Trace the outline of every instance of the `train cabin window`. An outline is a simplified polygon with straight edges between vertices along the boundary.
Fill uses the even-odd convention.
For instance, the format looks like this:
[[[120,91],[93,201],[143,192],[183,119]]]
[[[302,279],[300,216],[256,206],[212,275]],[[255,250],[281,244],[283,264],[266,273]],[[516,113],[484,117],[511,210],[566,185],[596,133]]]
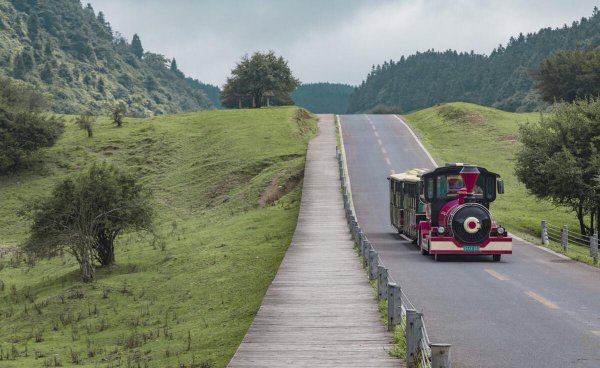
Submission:
[[[434,197],[434,178],[430,177],[427,177],[425,183],[425,197],[427,201],[431,201]]]
[[[436,198],[443,199],[447,198],[448,192],[448,182],[447,177],[442,175],[437,177],[437,194]]]
[[[485,196],[487,200],[493,201],[496,197],[496,177],[493,175],[487,175],[485,178]]]

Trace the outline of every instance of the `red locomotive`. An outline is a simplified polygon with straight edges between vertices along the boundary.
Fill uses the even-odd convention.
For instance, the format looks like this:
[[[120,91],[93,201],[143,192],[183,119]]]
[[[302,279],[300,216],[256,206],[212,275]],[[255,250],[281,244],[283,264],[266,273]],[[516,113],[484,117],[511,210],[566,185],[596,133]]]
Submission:
[[[451,164],[428,171],[416,169],[403,173],[390,176],[390,213],[392,225],[401,233],[412,239],[420,248],[423,255],[432,254],[437,261],[440,255],[449,254],[481,254],[492,255],[494,261],[499,261],[502,254],[512,254],[512,238],[507,235],[506,230],[495,221],[489,210],[490,205],[496,198],[496,194],[504,194],[504,185],[498,174],[489,171],[482,167],[466,164]]]

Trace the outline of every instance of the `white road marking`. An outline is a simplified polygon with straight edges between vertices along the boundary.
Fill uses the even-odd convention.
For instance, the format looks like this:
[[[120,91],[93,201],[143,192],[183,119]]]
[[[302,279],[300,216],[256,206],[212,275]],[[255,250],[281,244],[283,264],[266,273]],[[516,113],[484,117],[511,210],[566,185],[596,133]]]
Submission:
[[[371,126],[374,131],[376,131],[376,127],[371,123],[373,122],[370,122]]]
[[[385,157],[386,163],[387,161],[388,166],[391,166],[391,162],[389,158],[387,157]]]
[[[378,144],[381,146],[383,145],[381,140],[379,139],[377,139]]]
[[[381,148],[382,153],[385,155],[387,154],[387,152],[383,146]]]
[[[600,337],[600,330],[594,330],[596,331],[592,331],[592,333]]]
[[[550,309],[560,309],[557,305],[546,299],[540,295],[532,291],[526,291],[525,294]]]
[[[379,138],[379,135],[377,131],[374,132],[374,133],[377,138]]]
[[[395,170],[392,169],[390,170],[392,175],[394,175],[396,173]]]
[[[423,145],[411,128],[408,125],[408,124],[403,121],[398,115],[394,115],[394,117],[400,121],[407,129],[411,134],[430,160],[434,167],[438,167],[438,166],[435,161],[431,155]]]

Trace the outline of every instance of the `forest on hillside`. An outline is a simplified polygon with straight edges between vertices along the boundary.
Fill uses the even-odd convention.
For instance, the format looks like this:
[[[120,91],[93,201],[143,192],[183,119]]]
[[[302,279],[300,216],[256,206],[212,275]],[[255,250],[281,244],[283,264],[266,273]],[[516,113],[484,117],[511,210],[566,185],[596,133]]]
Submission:
[[[212,86],[186,81],[186,77],[178,68],[175,60],[143,49],[143,41],[136,35],[130,42],[112,28],[102,12],[96,13],[90,4],[83,7],[79,0],[0,0],[0,75],[20,81],[31,88],[46,93],[50,98],[50,109],[55,112],[71,114],[87,112],[103,114],[118,101],[126,102],[129,114],[136,116],[150,116],[159,114],[201,110],[213,108],[213,104],[204,91]]]
[[[329,113],[342,114],[347,113],[348,109],[349,98],[355,87],[346,84],[324,83],[307,83],[299,86],[295,91],[291,93],[291,96],[297,106],[303,107],[315,113]]]
[[[473,52],[441,51],[430,50],[401,58],[397,61],[390,60],[374,67],[350,98],[349,112],[367,111],[377,105],[399,106],[403,111],[413,111],[445,102],[461,101],[490,106],[508,111],[535,111],[544,109],[549,105],[542,100],[536,90],[534,76],[542,62],[559,50],[592,49],[600,46],[600,13],[595,7],[592,16],[555,29],[545,27],[534,33],[520,34],[516,37],[511,37],[506,46],[500,45],[488,55],[477,54]]]

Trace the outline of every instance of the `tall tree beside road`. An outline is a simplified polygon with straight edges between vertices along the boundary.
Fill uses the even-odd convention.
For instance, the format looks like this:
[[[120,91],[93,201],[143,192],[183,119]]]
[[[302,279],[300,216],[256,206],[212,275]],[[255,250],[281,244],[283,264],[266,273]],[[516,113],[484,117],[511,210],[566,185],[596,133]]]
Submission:
[[[557,53],[544,61],[540,66],[538,71],[533,75],[538,82],[537,88],[541,94],[542,98],[548,102],[561,101],[571,102],[578,98],[587,98],[600,96],[600,47],[592,50],[586,50],[562,51]]]
[[[600,192],[598,188],[598,180],[600,173],[600,104],[600,98],[588,100],[578,100],[572,103],[560,103],[555,105],[551,113],[543,115],[539,123],[521,126],[519,139],[523,146],[516,156],[516,175],[532,194],[540,198],[550,199],[554,204],[571,208],[576,213],[582,234],[592,234],[594,229],[599,230],[600,210]]]
[[[272,91],[274,100],[280,104],[288,104],[293,102],[288,94],[300,85],[300,81],[294,77],[290,69],[286,60],[281,56],[277,57],[273,51],[266,53],[255,52],[251,57],[244,56],[232,71],[232,75],[224,86],[221,96],[222,105],[226,107],[242,107],[246,101],[250,102],[252,107],[260,107],[266,102],[265,94]]]

